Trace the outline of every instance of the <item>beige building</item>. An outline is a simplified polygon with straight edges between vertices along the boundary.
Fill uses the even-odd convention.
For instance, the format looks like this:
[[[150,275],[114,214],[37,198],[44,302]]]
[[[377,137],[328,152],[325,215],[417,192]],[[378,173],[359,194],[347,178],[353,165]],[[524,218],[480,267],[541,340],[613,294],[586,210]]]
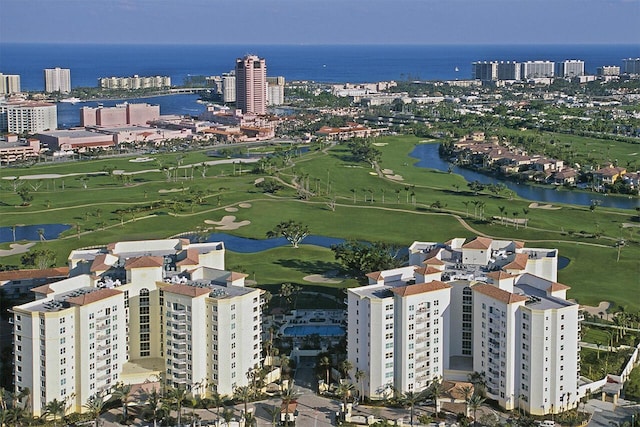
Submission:
[[[205,397],[214,384],[220,394],[232,394],[234,387],[248,384],[247,372],[261,364],[261,290],[243,286],[245,275],[224,270],[224,245],[220,242],[191,244],[185,239],[119,242],[100,248],[73,251],[69,257],[69,278],[33,289],[37,301],[13,307],[15,370],[14,380],[17,392],[27,387],[31,390],[30,410],[40,416],[46,403],[56,399],[67,402],[69,412],[84,412],[83,406],[92,395],[109,389],[117,383],[139,384],[164,378],[167,386],[184,388]]]
[[[70,69],[65,69],[57,67],[52,69],[44,69],[45,92],[49,93],[56,92],[67,93],[71,92],[71,84]]]

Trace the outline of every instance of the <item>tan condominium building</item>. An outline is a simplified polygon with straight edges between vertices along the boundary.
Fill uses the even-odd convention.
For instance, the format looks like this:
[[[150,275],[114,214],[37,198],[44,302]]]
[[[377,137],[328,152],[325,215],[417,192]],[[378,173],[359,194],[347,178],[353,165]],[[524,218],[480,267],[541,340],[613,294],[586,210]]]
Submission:
[[[221,394],[231,394],[236,387],[248,384],[247,373],[261,363],[261,291],[244,285],[245,274],[224,270],[224,245],[220,242],[191,244],[187,239],[158,240],[117,242],[104,247],[72,251],[69,257],[69,278],[32,289],[37,300],[13,308],[15,381],[16,393],[28,387],[31,393],[28,403],[35,416],[42,414],[45,405],[55,399],[66,402],[69,412],[84,412],[83,407],[92,396],[109,390],[118,383],[135,384],[164,381],[166,386],[186,389],[205,397],[214,385]]]

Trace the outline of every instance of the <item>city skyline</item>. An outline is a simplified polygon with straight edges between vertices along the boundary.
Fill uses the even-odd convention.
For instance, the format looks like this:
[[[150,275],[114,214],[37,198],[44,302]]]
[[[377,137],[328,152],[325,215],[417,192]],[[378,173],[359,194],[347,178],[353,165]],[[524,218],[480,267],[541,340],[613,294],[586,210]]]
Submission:
[[[279,0],[262,1],[242,0],[231,3],[214,3],[198,0],[152,2],[148,0],[110,0],[102,3],[99,9],[93,3],[74,0],[4,0],[0,28],[0,39],[5,43],[100,43],[123,44],[438,44],[640,44],[640,37],[635,30],[640,14],[640,0],[567,0],[560,2],[549,0],[523,0],[519,1],[495,0],[472,1],[412,0],[393,1],[387,0],[307,1]],[[19,15],[29,9],[29,25],[41,31],[24,31],[24,22],[11,18]],[[243,21],[243,32],[237,32],[236,24]],[[478,31],[482,21],[491,24]]]

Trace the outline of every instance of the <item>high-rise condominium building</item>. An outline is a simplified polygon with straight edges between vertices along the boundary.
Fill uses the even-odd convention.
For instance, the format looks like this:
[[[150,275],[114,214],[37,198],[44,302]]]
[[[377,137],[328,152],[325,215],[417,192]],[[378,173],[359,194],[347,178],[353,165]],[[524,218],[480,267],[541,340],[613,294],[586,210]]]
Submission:
[[[171,86],[171,78],[168,76],[146,76],[141,77],[137,75],[130,77],[103,77],[98,79],[100,88],[117,89],[131,89],[154,88],[165,88]]]
[[[0,131],[5,131],[18,134],[25,133],[32,134],[47,130],[53,130],[57,129],[57,108],[55,104],[36,101],[20,101],[0,104]]]
[[[267,101],[268,105],[282,105],[284,102],[284,98],[285,78],[281,76],[276,77],[267,77],[267,87],[268,85]]]
[[[506,80],[520,80],[520,63],[509,61],[484,61],[480,62],[472,62],[473,78],[485,81]]]
[[[70,69],[65,69],[57,67],[52,69],[44,69],[45,91],[48,93],[56,92],[67,93],[71,92],[71,84]]]
[[[620,75],[620,67],[618,66],[602,66],[597,68],[597,75],[604,76],[616,76]]]
[[[640,58],[628,58],[622,60],[623,66],[622,68],[622,72],[626,74],[640,74]]]
[[[552,77],[554,76],[554,69],[555,63],[551,61],[527,61],[522,63],[521,64],[521,79],[526,79]]]
[[[222,99],[224,103],[232,103],[236,102],[237,98],[236,91],[236,76],[234,71],[228,73],[224,73],[222,76]]]
[[[580,60],[568,60],[557,63],[557,69],[556,76],[560,77],[569,78],[581,76],[585,75],[585,65],[584,61]]]
[[[235,68],[236,82],[236,105],[243,113],[266,114],[267,98],[266,65],[265,60],[254,55],[248,55],[243,58],[237,59]]]
[[[33,289],[37,300],[13,308],[15,383],[17,393],[29,387],[31,394],[28,404],[34,415],[42,415],[44,406],[54,399],[65,402],[69,412],[83,412],[88,399],[98,393],[109,390],[117,383],[134,384],[163,379],[165,386],[190,390],[197,395],[207,396],[213,386],[223,395],[232,393],[235,387],[249,384],[247,374],[261,362],[261,290],[243,286],[245,275],[224,270],[224,243],[206,243],[192,244],[183,239],[162,240],[118,242],[103,248],[72,251],[69,257],[69,278]]]
[[[387,397],[395,390],[420,392],[437,379],[466,380],[467,375],[476,372],[484,376],[487,395],[508,410],[519,408],[533,414],[557,413],[576,406],[579,400],[578,375],[580,317],[577,304],[566,300],[567,286],[557,283],[557,249],[524,248],[522,242],[497,240],[479,237],[468,241],[463,238],[455,238],[445,243],[415,242],[409,248],[410,259],[408,267],[367,274],[370,285],[348,290],[348,358],[357,369],[365,372],[362,386],[366,396],[375,399]]]
[[[0,72],[0,95],[8,95],[17,93],[21,93],[20,77],[19,75],[5,75]]]

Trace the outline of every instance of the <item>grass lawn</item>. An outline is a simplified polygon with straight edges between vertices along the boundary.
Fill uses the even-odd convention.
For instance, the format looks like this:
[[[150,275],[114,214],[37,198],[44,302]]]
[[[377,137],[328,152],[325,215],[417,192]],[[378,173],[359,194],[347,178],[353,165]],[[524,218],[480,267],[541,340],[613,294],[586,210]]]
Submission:
[[[237,221],[249,220],[252,224],[227,232],[240,236],[262,239],[280,221],[291,219],[308,224],[312,234],[370,241],[384,241],[405,246],[416,240],[445,241],[452,237],[473,237],[478,232],[494,237],[527,241],[527,246],[558,248],[561,255],[571,258],[569,266],[559,272],[558,280],[572,287],[568,295],[583,304],[595,304],[606,299],[631,311],[640,311],[637,295],[640,288],[640,249],[637,228],[632,233],[620,227],[637,213],[627,210],[598,208],[592,213],[587,207],[564,205],[557,211],[528,208],[530,202],[507,194],[471,193],[461,176],[416,167],[408,155],[420,139],[410,136],[377,138],[382,155],[381,167],[403,177],[402,181],[380,177],[368,164],[354,162],[345,146],[332,147],[326,154],[315,147],[286,165],[279,163],[276,175],[247,173],[253,165],[244,165],[242,175],[237,165],[225,164],[207,167],[204,178],[200,169],[183,168],[169,178],[159,170],[135,174],[126,182],[112,175],[86,175],[113,167],[133,173],[158,168],[161,164],[173,167],[179,162],[186,166],[214,159],[203,153],[153,155],[154,162],[130,162],[126,158],[38,165],[28,168],[0,168],[0,178],[45,173],[79,173],[79,176],[23,182],[34,199],[28,207],[20,206],[22,199],[13,191],[13,180],[0,179],[0,225],[64,223],[73,225],[60,239],[37,244],[35,248],[48,247],[58,253],[57,264],[65,264],[70,250],[126,239],[164,238],[206,227],[205,220],[219,220],[226,215],[234,215]],[[260,286],[275,287],[287,282],[313,286],[302,277],[339,268],[329,249],[303,245],[298,249],[285,247],[254,254],[227,253],[227,267],[254,276]],[[527,228],[516,227],[485,219],[500,215],[500,206],[530,220]],[[265,194],[253,184],[257,178],[276,179],[284,187],[274,195]],[[291,184],[303,182],[313,195],[302,201]],[[613,245],[622,232],[628,241],[616,263],[617,251]],[[484,220],[475,215],[473,202],[484,203]],[[19,264],[20,255],[0,258],[2,264]],[[357,285],[354,279],[325,287],[339,288]],[[597,230],[603,234],[601,238],[578,237],[576,233],[592,234]],[[464,220],[473,230],[466,229],[459,219]],[[330,201],[335,201],[335,211],[329,208]],[[251,207],[241,208],[239,203],[249,203]]]

